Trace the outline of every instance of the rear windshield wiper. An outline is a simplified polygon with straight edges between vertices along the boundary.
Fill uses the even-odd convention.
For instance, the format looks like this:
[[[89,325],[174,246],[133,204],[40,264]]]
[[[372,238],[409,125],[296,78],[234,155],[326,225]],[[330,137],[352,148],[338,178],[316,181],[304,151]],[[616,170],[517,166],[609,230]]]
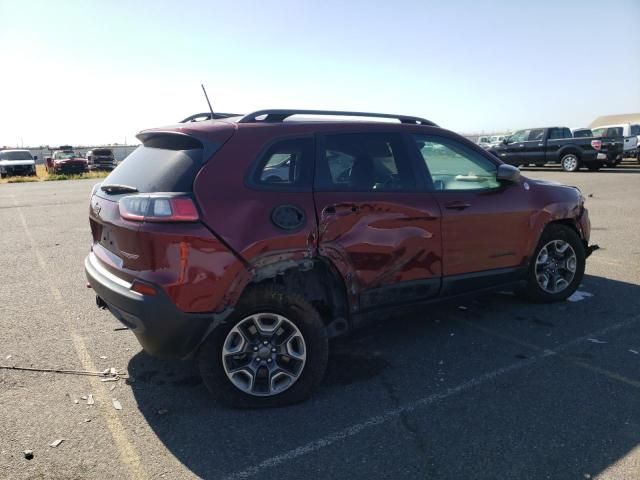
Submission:
[[[139,192],[137,188],[126,185],[116,184],[104,184],[99,188],[103,191],[109,194],[126,193],[132,193]]]

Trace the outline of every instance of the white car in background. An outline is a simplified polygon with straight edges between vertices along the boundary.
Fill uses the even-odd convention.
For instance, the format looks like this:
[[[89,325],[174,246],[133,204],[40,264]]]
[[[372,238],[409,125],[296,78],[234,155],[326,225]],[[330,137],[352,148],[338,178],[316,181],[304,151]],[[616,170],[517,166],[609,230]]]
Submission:
[[[488,146],[486,147],[487,149],[500,145],[504,140],[510,136],[510,134],[505,134],[503,135],[494,135],[490,137],[490,142]]]
[[[489,136],[480,136],[477,141],[476,143],[483,148],[487,149],[489,145],[491,142],[491,137]]]
[[[624,141],[623,156],[630,156],[637,151],[640,141],[640,124],[633,124],[627,123],[625,124],[599,126],[592,129],[593,135],[595,137],[601,137],[605,136],[612,137],[624,137]]]
[[[5,150],[0,151],[0,177],[4,178],[8,176],[36,176],[36,171],[35,160],[37,160],[37,156],[34,157],[29,150],[17,149]]]

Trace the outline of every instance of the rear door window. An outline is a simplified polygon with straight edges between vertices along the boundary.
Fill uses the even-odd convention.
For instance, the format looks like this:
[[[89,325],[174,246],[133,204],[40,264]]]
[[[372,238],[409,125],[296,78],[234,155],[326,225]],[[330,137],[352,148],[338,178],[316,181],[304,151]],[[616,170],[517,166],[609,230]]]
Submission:
[[[607,129],[606,136],[609,137],[619,137],[623,136],[623,127],[610,127]]]
[[[532,129],[529,134],[528,139],[528,141],[542,141],[544,134],[544,129]]]
[[[315,188],[322,191],[345,191],[382,192],[410,190],[416,190],[416,179],[401,135],[397,134],[373,133],[359,134],[348,134],[328,135],[323,138],[323,147],[317,162]]]
[[[640,135],[640,125],[631,125],[630,128],[630,135]]]

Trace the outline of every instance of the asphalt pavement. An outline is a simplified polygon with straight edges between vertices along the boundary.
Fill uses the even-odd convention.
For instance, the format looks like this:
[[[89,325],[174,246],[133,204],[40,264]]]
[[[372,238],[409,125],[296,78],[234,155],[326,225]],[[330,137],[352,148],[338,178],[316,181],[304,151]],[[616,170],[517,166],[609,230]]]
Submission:
[[[505,291],[455,305],[433,306],[416,311],[401,311],[333,345],[326,380],[310,401],[295,406],[265,410],[232,410],[212,402],[193,363],[158,360],[142,352],[135,338],[108,313],[96,308],[92,291],[86,288],[82,262],[89,249],[88,202],[93,180],[0,185],[0,365],[99,372],[112,367],[131,377],[103,383],[103,377],[0,369],[0,479],[84,478],[349,479],[640,479],[640,165],[628,161],[621,169],[569,174],[554,168],[523,169],[523,175],[579,186],[585,194],[592,221],[592,242],[602,247],[588,261],[586,276],[574,300],[550,305],[529,304]],[[32,449],[34,457],[28,461],[22,451]],[[86,404],[91,393],[95,404]]]

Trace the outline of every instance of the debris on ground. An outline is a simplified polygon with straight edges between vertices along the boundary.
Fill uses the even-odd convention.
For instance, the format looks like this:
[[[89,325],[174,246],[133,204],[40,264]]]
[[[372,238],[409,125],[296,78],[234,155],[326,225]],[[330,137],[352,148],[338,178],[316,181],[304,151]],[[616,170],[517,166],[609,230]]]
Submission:
[[[593,297],[593,294],[584,291],[576,290],[572,295],[567,298],[567,301],[572,302],[578,302],[590,297]]]
[[[4,365],[0,365],[0,369],[9,370],[26,371],[37,372],[54,373],[78,375],[97,376],[111,376],[119,378],[127,378],[128,374],[119,372],[113,367],[103,370],[105,371],[100,372],[85,370],[74,370],[64,369],[44,368],[24,367]]]
[[[84,396],[81,396],[82,401],[83,400],[87,400],[88,397],[86,395],[82,395]]]
[[[101,382],[111,382],[118,381],[119,379],[119,377],[115,376],[117,377],[111,377],[100,379]]]
[[[110,391],[113,391],[116,387],[115,383],[114,386],[113,384],[110,388]]]
[[[23,454],[25,459],[30,460],[34,458],[34,455],[32,450],[24,450]]]
[[[119,331],[128,330],[128,327],[118,327],[114,328],[114,331]]]
[[[7,360],[13,357],[12,356],[12,355],[8,355],[4,358],[7,359]]]
[[[85,417],[84,422],[87,423],[91,422],[91,419],[90,418],[86,418]]]
[[[640,352],[636,350],[632,349],[627,350],[631,353],[638,355],[640,354]]]
[[[65,440],[62,438],[58,439],[57,439],[50,444],[49,446],[53,448],[56,448]]]
[[[112,399],[113,407],[117,410],[122,410],[122,406],[120,402],[118,400],[114,399]]]
[[[457,308],[462,311],[466,311],[468,308],[466,306],[462,305],[458,306]]]
[[[168,413],[168,409],[159,409],[157,412],[157,414],[161,416],[164,415]]]
[[[107,356],[100,356],[100,359],[107,359]]]
[[[87,405],[94,405],[95,401],[93,395],[91,394],[89,394],[87,398]]]
[[[588,341],[592,343],[599,344],[605,344],[609,342],[604,341],[594,338],[588,338]]]

